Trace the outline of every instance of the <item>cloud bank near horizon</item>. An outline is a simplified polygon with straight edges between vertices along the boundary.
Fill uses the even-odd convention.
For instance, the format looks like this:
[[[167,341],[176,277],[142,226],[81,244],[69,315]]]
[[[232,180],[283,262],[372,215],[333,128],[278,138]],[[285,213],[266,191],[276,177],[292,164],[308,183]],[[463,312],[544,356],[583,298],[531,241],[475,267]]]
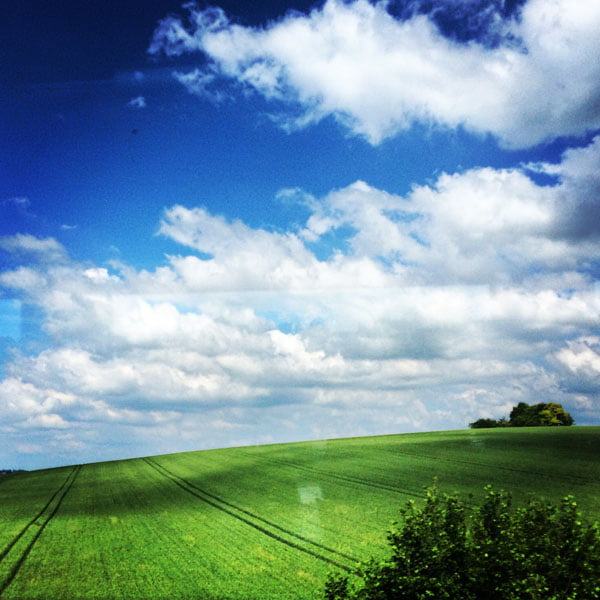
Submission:
[[[543,163],[510,169],[479,168],[441,175],[430,185],[415,186],[401,197],[359,181],[318,198],[300,190],[283,190],[280,195],[303,203],[311,211],[304,224],[273,232],[213,214],[206,208],[175,205],[164,210],[158,232],[181,245],[182,253],[167,256],[165,264],[147,272],[114,261],[109,267],[75,262],[55,239],[22,234],[0,238],[0,247],[12,257],[13,267],[0,273],[0,285],[39,314],[45,336],[8,360],[0,387],[1,431],[12,436],[23,453],[36,453],[49,446],[65,457],[92,455],[103,447],[122,455],[126,443],[140,451],[169,451],[207,439],[212,446],[388,432],[463,427],[475,417],[502,417],[515,402],[560,401],[580,423],[599,421],[600,367],[598,268],[600,230],[595,199],[600,185],[600,136],[587,146],[566,151],[558,164]],[[555,179],[551,185],[535,183],[539,173]],[[36,444],[28,442],[30,431],[36,431]]]
[[[230,21],[222,9],[188,5],[188,19],[169,15],[156,29],[148,52],[176,57],[186,54],[199,54],[198,67],[174,75],[192,93],[221,102],[226,95],[221,87],[224,81],[257,94],[271,103],[273,118],[287,130],[302,128],[330,116],[336,119],[350,134],[361,136],[374,146],[419,122],[446,128],[462,127],[476,134],[494,135],[505,148],[526,148],[560,137],[581,135],[600,128],[600,47],[596,41],[600,23],[600,2],[573,3],[568,0],[529,0],[510,16],[503,15],[493,4],[469,3],[460,8],[451,0],[439,3],[437,11],[445,11],[472,28],[474,23],[480,24],[480,35],[465,41],[443,34],[433,11],[430,15],[418,10],[419,2],[401,18],[391,14],[394,3],[380,2],[329,0],[308,14],[291,13],[263,27],[244,26]]]

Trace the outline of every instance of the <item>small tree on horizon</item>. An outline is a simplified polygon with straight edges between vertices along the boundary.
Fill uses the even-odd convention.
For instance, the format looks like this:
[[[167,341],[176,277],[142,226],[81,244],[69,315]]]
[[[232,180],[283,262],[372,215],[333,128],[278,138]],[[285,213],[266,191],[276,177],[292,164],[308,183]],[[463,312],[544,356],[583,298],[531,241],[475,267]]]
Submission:
[[[498,421],[490,418],[481,418],[471,423],[469,423],[469,427],[475,429],[495,428],[499,426]]]
[[[510,414],[509,419],[510,426],[518,427],[527,426],[568,426],[573,425],[574,421],[570,414],[558,403],[539,403],[535,405],[529,405],[521,401],[517,406],[513,408]]]
[[[570,414],[558,403],[540,403],[533,405],[529,405],[524,402],[519,402],[510,412],[509,419],[503,418],[496,420],[488,418],[481,418],[469,424],[469,427],[475,429],[499,427],[519,427],[542,426],[570,426],[574,424],[574,420]]]

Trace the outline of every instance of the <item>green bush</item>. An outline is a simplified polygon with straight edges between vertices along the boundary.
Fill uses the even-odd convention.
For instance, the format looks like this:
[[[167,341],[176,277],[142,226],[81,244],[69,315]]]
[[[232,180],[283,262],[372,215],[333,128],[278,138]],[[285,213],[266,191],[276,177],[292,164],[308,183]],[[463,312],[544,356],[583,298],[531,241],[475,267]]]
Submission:
[[[583,521],[573,497],[566,497],[557,505],[533,498],[524,506],[512,509],[510,494],[487,487],[484,501],[479,507],[463,501],[456,495],[441,494],[434,485],[427,492],[425,504],[421,509],[410,501],[401,512],[402,520],[387,534],[392,554],[384,561],[370,560],[359,567],[356,574],[362,580],[353,585],[346,576],[330,575],[325,586],[325,600],[592,600],[600,598],[600,533],[597,524],[591,525]]]

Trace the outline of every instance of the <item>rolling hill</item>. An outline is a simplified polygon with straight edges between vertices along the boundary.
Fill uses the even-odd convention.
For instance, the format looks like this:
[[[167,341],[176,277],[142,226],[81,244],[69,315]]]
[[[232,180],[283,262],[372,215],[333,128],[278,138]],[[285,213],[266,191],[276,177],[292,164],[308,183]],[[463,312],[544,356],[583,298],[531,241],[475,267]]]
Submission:
[[[472,430],[355,438],[202,451],[73,466],[8,475],[0,479],[0,598],[5,599],[52,598],[160,599],[320,599],[327,571],[350,571],[357,561],[386,552],[385,531],[409,498],[418,501],[436,477],[442,490],[482,495],[484,485],[510,490],[518,503],[531,493],[555,500],[572,493],[589,519],[600,520],[600,427]]]

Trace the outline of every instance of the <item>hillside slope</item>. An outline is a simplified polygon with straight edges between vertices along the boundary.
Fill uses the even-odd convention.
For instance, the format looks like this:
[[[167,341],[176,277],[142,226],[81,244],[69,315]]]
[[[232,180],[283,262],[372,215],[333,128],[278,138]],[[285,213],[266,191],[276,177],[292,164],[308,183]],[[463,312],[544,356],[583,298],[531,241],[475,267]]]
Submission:
[[[357,561],[385,551],[385,530],[408,499],[422,499],[424,489],[437,477],[443,490],[479,494],[487,483],[510,490],[519,502],[530,492],[555,500],[572,493],[590,518],[600,519],[600,427],[558,428],[473,430],[346,439],[204,451],[93,464],[16,474],[0,480],[0,597],[5,598],[112,598],[276,599],[319,598],[327,571],[350,569]]]

